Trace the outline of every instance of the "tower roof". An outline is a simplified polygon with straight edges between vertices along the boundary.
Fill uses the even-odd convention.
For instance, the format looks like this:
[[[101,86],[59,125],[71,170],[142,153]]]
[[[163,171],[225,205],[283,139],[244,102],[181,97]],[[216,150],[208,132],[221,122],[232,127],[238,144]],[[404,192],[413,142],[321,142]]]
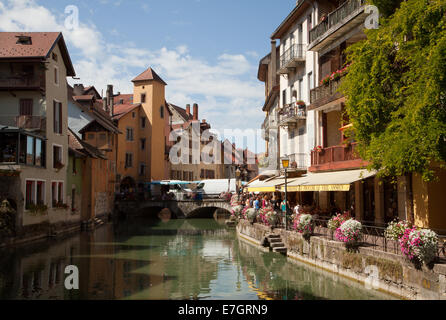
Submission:
[[[162,79],[153,69],[149,67],[149,68],[132,80],[132,82],[145,81],[149,81],[151,80],[160,82],[165,85],[168,85]]]

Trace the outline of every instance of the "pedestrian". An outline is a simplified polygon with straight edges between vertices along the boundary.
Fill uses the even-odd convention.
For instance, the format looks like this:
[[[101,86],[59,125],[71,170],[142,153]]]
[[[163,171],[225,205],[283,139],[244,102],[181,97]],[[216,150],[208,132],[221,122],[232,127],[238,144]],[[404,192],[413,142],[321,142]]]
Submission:
[[[254,208],[256,211],[260,210],[260,197],[257,197],[255,201],[254,202]]]

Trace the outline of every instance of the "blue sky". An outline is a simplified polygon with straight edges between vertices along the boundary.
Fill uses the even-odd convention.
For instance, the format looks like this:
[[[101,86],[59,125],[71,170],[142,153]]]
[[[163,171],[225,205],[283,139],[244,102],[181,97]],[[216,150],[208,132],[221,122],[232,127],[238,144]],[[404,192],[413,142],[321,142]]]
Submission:
[[[226,0],[169,0],[159,1],[117,0],[75,1],[45,0],[0,0],[0,31],[63,31],[79,81],[68,81],[72,83],[81,82],[87,85],[94,84],[100,92],[109,83],[114,84],[117,91],[131,93],[131,79],[151,65],[167,83],[166,94],[167,100],[184,108],[186,103],[198,103],[200,107],[200,118],[205,119],[216,129],[221,132],[225,129],[258,129],[265,118],[261,110],[264,99],[264,85],[256,78],[259,59],[270,51],[270,35],[295,6],[295,0]],[[66,18],[65,7],[73,4],[79,9],[79,26],[75,29],[67,29],[64,23]],[[257,152],[263,152],[263,143],[258,143]]]

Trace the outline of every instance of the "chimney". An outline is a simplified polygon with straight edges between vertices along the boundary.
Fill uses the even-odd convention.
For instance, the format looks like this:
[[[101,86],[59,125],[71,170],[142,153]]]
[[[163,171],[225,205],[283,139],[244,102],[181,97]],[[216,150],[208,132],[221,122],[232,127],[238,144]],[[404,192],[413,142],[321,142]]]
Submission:
[[[272,88],[276,86],[276,82],[277,76],[276,78],[277,68],[277,53],[276,40],[271,40],[271,56],[270,69],[271,69],[268,75],[269,85],[269,92],[271,92]]]
[[[114,112],[114,100],[113,89],[113,85],[107,85],[106,98],[107,103],[106,101],[107,106],[105,111],[110,112],[110,116],[113,116]]]
[[[186,107],[186,112],[189,117],[191,115],[190,110],[190,104],[187,104]]]
[[[193,106],[193,120],[198,120],[198,104],[195,103]]]
[[[83,84],[74,84],[73,89],[73,95],[76,96],[80,96],[84,94],[84,88]]]

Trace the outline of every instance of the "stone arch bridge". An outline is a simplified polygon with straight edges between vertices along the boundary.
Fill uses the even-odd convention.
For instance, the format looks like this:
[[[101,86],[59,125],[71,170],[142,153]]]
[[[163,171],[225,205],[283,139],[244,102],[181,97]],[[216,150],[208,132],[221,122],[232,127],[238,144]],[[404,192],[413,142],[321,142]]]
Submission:
[[[159,209],[161,210],[166,208],[170,210],[173,215],[177,218],[184,219],[196,217],[201,212],[206,209],[223,210],[229,214],[231,211],[231,207],[230,203],[224,200],[216,199],[206,199],[201,201],[191,200],[179,200],[157,201],[132,201],[118,202],[116,204],[118,211],[127,215],[144,215],[144,213],[151,209]]]

